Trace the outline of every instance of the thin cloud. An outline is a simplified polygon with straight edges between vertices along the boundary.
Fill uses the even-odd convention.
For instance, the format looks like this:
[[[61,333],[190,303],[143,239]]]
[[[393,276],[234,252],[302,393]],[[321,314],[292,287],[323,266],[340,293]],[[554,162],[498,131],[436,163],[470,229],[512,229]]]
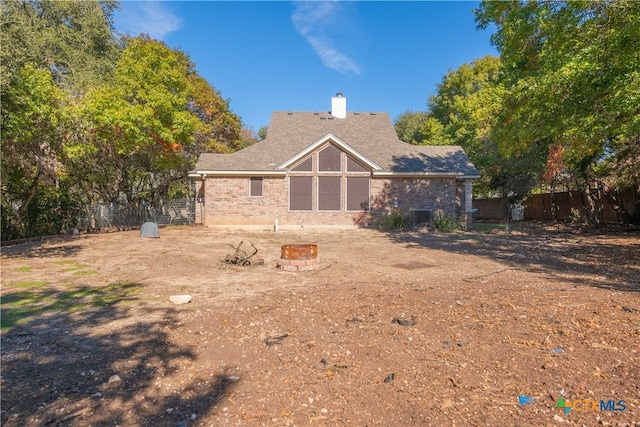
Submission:
[[[122,7],[119,16],[121,31],[134,35],[144,33],[155,39],[161,40],[168,34],[181,28],[182,23],[181,19],[170,10],[165,3],[157,1],[126,1],[121,3]]]
[[[343,5],[335,1],[326,2],[304,1],[295,2],[295,9],[291,17],[293,23],[296,29],[307,41],[318,55],[325,66],[335,70],[343,74],[353,74],[360,75],[361,69],[355,61],[335,48],[333,39],[327,35],[327,31],[334,25],[343,9]]]

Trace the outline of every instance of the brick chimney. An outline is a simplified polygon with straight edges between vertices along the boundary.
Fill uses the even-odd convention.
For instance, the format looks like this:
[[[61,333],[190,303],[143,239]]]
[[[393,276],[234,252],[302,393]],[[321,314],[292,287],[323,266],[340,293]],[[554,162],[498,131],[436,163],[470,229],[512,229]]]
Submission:
[[[336,96],[332,97],[331,109],[331,113],[334,117],[339,118],[346,118],[346,97],[344,97],[342,93],[337,93]]]

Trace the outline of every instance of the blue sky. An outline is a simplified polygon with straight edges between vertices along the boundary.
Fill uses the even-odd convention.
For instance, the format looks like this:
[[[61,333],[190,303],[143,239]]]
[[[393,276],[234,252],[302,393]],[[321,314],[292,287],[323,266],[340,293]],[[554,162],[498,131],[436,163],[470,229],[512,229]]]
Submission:
[[[477,30],[472,11],[479,2],[453,1],[410,1],[406,2],[374,1],[323,2],[317,1],[122,1],[122,8],[116,15],[116,30],[133,35],[145,33],[189,54],[199,73],[226,98],[230,99],[230,108],[242,118],[244,124],[255,131],[268,124],[272,111],[330,111],[331,97],[340,91],[347,99],[347,111],[386,112],[394,119],[404,111],[426,111],[428,97],[435,93],[437,85],[448,71],[489,54],[498,55],[489,41],[490,31]]]

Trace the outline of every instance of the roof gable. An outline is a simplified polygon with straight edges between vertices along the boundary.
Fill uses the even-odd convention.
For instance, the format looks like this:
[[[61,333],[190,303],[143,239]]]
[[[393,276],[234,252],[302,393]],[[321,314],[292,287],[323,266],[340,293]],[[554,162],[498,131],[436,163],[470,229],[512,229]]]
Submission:
[[[356,150],[351,147],[339,138],[334,135],[329,133],[314,143],[308,146],[308,147],[287,160],[277,167],[277,169],[286,169],[300,160],[317,150],[328,144],[333,144],[342,150],[374,170],[382,170],[382,168],[374,162],[364,156]]]

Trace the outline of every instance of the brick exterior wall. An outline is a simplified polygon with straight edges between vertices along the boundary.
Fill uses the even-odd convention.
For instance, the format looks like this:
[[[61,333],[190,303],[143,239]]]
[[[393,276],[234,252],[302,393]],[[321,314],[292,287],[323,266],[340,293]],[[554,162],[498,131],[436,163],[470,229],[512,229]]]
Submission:
[[[406,211],[412,208],[436,210],[441,209],[451,216],[463,220],[470,220],[471,215],[467,215],[468,208],[465,203],[469,198],[466,193],[472,188],[465,181],[450,177],[424,178],[371,178],[370,183],[370,212],[346,211],[346,180],[342,179],[342,212],[317,212],[317,198],[314,194],[313,211],[303,212],[289,212],[288,193],[288,178],[283,176],[273,177],[263,177],[263,193],[261,197],[250,197],[250,177],[209,177],[204,181],[196,181],[197,197],[204,197],[203,204],[196,204],[196,221],[209,226],[253,226],[263,228],[273,228],[277,218],[279,227],[286,228],[298,228],[306,226],[365,226],[373,224],[376,218],[385,215],[396,206]],[[314,193],[317,189],[317,180],[314,178]]]
[[[372,207],[372,215],[379,215],[384,214],[396,207],[407,211],[411,209],[428,209],[433,211],[441,209],[453,216],[457,215],[459,203],[457,196],[458,188],[455,178],[430,178],[426,179],[406,178],[389,178],[385,179],[375,179],[371,181]]]

